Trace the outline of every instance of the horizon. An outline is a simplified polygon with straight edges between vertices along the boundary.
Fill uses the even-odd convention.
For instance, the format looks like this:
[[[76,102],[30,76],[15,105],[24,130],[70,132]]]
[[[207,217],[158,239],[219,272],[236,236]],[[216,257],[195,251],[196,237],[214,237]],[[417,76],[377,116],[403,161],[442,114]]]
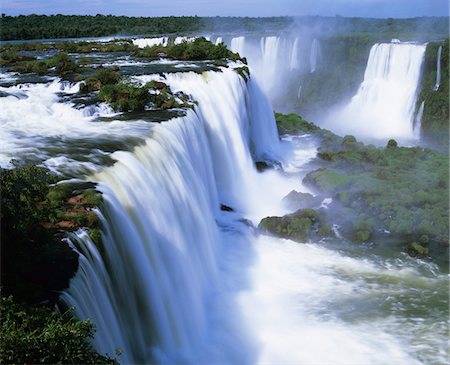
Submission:
[[[449,5],[447,0],[309,0],[303,0],[300,5],[297,0],[230,0],[226,2],[220,2],[216,0],[202,0],[191,2],[180,0],[156,0],[150,2],[146,0],[133,0],[129,1],[121,0],[93,0],[88,3],[82,0],[50,0],[46,1],[18,0],[3,0],[0,8],[0,12],[8,16],[33,15],[77,15],[94,16],[98,14],[104,15],[138,17],[168,17],[172,16],[225,17],[249,17],[253,18],[280,17],[303,17],[307,16],[332,17],[339,16],[347,18],[389,18],[404,19],[420,17],[449,17]]]
[[[206,16],[194,14],[195,15],[173,15],[145,16],[117,14],[104,13],[90,14],[60,13],[48,14],[37,14],[39,13],[21,14],[13,15],[1,12],[1,17],[40,16],[85,16],[87,17],[104,16],[138,18],[169,18],[173,17],[178,18],[187,18],[191,17],[206,18],[232,18],[255,19],[285,18],[330,18],[363,19],[372,19],[376,20],[391,19],[400,19],[405,20],[423,18],[450,18],[450,15],[428,15],[405,17],[387,17],[353,16],[348,15],[348,16],[337,14],[333,16],[329,15],[295,15],[257,16],[235,15],[212,15]]]

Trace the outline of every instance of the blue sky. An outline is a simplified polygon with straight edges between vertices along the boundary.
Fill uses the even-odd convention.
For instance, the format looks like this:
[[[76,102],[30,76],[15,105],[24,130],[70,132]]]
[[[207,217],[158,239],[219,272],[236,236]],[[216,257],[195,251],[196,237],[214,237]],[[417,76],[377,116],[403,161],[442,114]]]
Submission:
[[[194,1],[182,0],[31,0],[0,0],[0,11],[9,15],[29,14],[33,13],[40,14],[105,14],[139,16],[189,15],[208,16],[257,16],[300,15],[316,15],[333,16],[338,14],[342,16],[383,17],[444,16],[448,16],[448,0],[200,0]]]

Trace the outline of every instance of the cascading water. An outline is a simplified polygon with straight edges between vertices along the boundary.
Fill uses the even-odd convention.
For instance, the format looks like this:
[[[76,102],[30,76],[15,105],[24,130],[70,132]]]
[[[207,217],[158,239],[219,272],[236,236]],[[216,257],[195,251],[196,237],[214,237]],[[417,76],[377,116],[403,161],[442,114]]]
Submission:
[[[256,79],[271,102],[276,104],[277,100],[281,100],[286,93],[291,82],[297,83],[297,80],[302,71],[302,66],[308,62],[302,59],[301,42],[298,37],[293,38],[285,36],[264,36],[262,37],[234,37],[229,44],[230,49],[247,58],[252,75]]]
[[[159,37],[155,38],[145,38],[135,39],[131,42],[135,45],[141,48],[148,47],[157,46],[155,45],[167,46],[168,42],[168,37]]]
[[[425,105],[425,101],[422,101],[415,118],[414,130],[416,133],[416,137],[420,139],[420,135],[422,120]]]
[[[311,46],[310,59],[310,73],[314,73],[316,71],[318,62],[320,55],[320,45],[318,40],[316,39],[314,39]]]
[[[241,57],[244,57],[244,50],[245,42],[245,38],[244,36],[240,36],[238,37],[233,37],[231,41],[230,48],[233,52],[238,53],[239,53]]]
[[[426,46],[422,45],[405,43],[387,43],[385,44],[375,44],[371,49],[363,81],[358,91],[349,104],[339,111],[331,115],[329,119],[325,122],[324,126],[341,134],[353,134],[359,137],[369,139],[384,139],[391,138],[414,139],[414,115],[417,93]]]
[[[65,303],[76,306],[76,314],[81,318],[91,318],[98,328],[94,344],[99,351],[113,355],[116,347],[124,351],[121,360],[125,363],[187,363],[191,364],[214,363],[251,363],[255,361],[252,346],[239,322],[233,293],[243,287],[237,283],[246,277],[241,272],[251,254],[248,243],[248,227],[238,219],[243,215],[219,212],[220,203],[224,203],[239,211],[250,214],[256,199],[250,198],[257,188],[249,183],[258,181],[249,150],[252,146],[256,154],[267,156],[278,149],[278,140],[270,108],[256,85],[247,85],[233,70],[223,69],[222,73],[210,72],[200,75],[193,73],[165,75],[170,85],[193,94],[199,102],[198,110],[155,127],[151,139],[132,153],[126,152],[115,153],[116,165],[94,176],[104,194],[103,221],[103,252],[102,258],[84,233],[79,233],[78,238],[81,254],[80,271],[63,297]],[[231,268],[226,265],[230,254],[233,258]],[[229,279],[237,274],[240,280]]]
[[[442,46],[439,46],[437,56],[437,64],[436,77],[436,81],[435,85],[433,89],[434,91],[438,91],[440,86],[441,78],[441,60]]]

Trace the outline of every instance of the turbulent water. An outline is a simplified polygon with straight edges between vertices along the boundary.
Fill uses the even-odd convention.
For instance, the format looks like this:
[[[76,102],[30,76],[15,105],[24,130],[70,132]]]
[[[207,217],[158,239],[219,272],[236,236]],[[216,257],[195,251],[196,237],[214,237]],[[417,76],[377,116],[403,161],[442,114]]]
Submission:
[[[218,71],[191,72],[207,65],[200,63],[185,64],[163,60],[147,63],[127,58],[97,57],[103,65],[120,64],[122,72],[143,83],[156,79],[169,83],[173,91],[184,91],[199,103],[195,109],[163,123],[155,123],[142,117],[124,121],[104,104],[90,104],[76,97],[77,85],[62,82],[58,79],[8,86],[7,82],[20,80],[17,74],[2,75],[1,115],[2,165],[7,165],[12,157],[42,163],[67,176],[82,176],[98,182],[105,201],[98,212],[102,221],[103,247],[97,248],[84,230],[72,234],[71,243],[80,253],[79,271],[61,298],[67,305],[74,306],[78,318],[90,318],[98,330],[92,344],[99,351],[113,356],[120,348],[119,363],[201,364],[444,364],[448,362],[448,276],[432,263],[413,259],[380,247],[327,241],[301,244],[257,234],[254,228],[264,216],[288,213],[280,200],[292,190],[307,191],[300,183],[317,151],[316,142],[309,137],[286,136],[279,141],[271,107],[261,87],[252,78],[247,82],[233,70],[233,64]],[[280,62],[279,67],[311,70],[308,56],[305,62],[295,56],[303,47],[299,38],[288,41],[269,36],[256,43],[242,37],[233,39],[235,47],[244,51],[253,44],[263,63]],[[418,65],[422,46],[412,45],[399,49],[388,45],[390,56],[384,61],[386,78],[391,81],[407,72],[392,65],[394,58],[410,54],[410,73]],[[256,171],[253,161],[277,162],[277,168],[261,173]],[[377,53],[368,64],[367,81],[380,71],[375,66],[383,57]],[[273,55],[291,50],[281,62]],[[388,52],[380,44],[378,52]],[[161,74],[163,68],[173,72]]]
[[[341,134],[352,134],[362,138],[372,138],[379,139],[398,138],[404,140],[414,139],[414,115],[420,77],[426,45],[421,45],[395,42],[376,44],[371,49],[363,81],[357,93],[343,109],[331,115],[325,126]]]

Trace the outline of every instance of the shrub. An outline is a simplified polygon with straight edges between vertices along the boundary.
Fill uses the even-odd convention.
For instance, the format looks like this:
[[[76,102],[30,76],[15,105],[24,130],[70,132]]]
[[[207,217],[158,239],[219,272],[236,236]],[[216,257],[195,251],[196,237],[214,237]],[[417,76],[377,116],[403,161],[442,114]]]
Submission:
[[[47,64],[51,67],[55,67],[57,72],[60,76],[64,76],[70,73],[74,73],[78,70],[78,66],[76,63],[67,53],[62,52],[56,54],[47,60]]]
[[[115,360],[95,352],[89,342],[94,333],[93,325],[87,321],[80,321],[72,317],[67,313],[60,315],[53,312],[46,308],[32,308],[14,302],[11,296],[1,298],[1,314],[0,351],[0,363],[5,364],[118,364]]]

